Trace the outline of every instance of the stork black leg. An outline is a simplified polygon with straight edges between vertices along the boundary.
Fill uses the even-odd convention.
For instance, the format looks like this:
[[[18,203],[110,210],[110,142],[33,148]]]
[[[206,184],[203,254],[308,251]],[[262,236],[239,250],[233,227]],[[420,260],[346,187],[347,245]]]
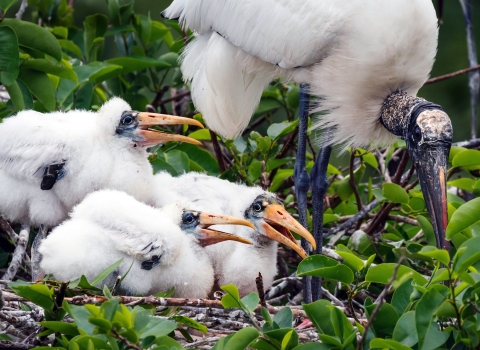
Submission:
[[[298,144],[296,160],[294,168],[295,192],[297,198],[299,221],[304,227],[308,229],[307,193],[310,186],[310,178],[306,169],[306,150],[307,138],[308,120],[309,100],[308,85],[304,84],[300,84],[300,107],[299,116],[298,139]],[[305,303],[312,303],[311,276],[305,276],[302,281],[303,283],[303,298]],[[303,237],[301,243],[302,247],[308,252],[310,251],[310,245]]]
[[[40,225],[38,232],[32,244],[31,251],[31,268],[32,282],[34,282],[43,279],[44,275],[44,271],[40,268],[40,264],[42,259],[42,254],[38,250],[42,241],[46,238],[48,229],[45,225]]]
[[[474,33],[472,22],[472,0],[460,0],[465,19],[467,38],[469,64],[470,68],[478,65]],[[477,118],[478,102],[480,87],[480,71],[469,72],[469,83],[471,102],[471,137],[472,139],[476,138],[477,124]]]
[[[329,145],[325,145],[321,148],[311,173],[312,198],[313,206],[312,212],[313,228],[313,233],[317,246],[315,253],[318,254],[322,254],[323,236],[323,223],[324,201],[324,197],[328,187],[328,182],[327,171],[330,155],[333,148]],[[321,279],[317,277],[312,277],[312,295],[313,301],[319,300],[322,295],[321,287],[322,283]],[[328,129],[324,138],[324,145],[328,138]]]

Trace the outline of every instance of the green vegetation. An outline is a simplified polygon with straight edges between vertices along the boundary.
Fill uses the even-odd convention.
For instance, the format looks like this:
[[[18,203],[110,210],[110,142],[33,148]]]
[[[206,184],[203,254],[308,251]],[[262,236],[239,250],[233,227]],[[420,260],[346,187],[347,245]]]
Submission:
[[[407,160],[403,141],[389,148],[372,152],[360,149],[352,150],[333,158],[328,170],[329,187],[324,218],[328,256],[313,255],[301,262],[283,247],[279,259],[286,267],[278,278],[284,278],[296,271],[298,276],[316,276],[324,279],[323,299],[299,308],[259,308],[259,295],[252,293],[240,299],[236,286],[223,286],[222,307],[243,310],[250,326],[209,343],[216,350],[256,349],[307,350],[340,349],[475,349],[480,342],[480,198],[480,151],[456,146],[450,152],[447,237],[452,243],[451,252],[435,249],[435,238],[422,194]],[[10,95],[0,102],[0,120],[26,108],[43,112],[76,109],[97,109],[112,96],[122,96],[135,110],[153,110],[202,119],[194,110],[179,70],[178,58],[189,33],[183,33],[175,21],[158,21],[134,11],[134,3],[108,0],[108,14],[87,15],[81,27],[73,25],[74,10],[66,0],[29,0],[33,22],[6,17],[16,0],[0,0],[0,8],[5,18],[0,23],[0,97],[3,89]],[[40,344],[48,334],[55,334],[55,344],[44,349],[182,349],[186,342],[194,341],[186,328],[209,334],[207,327],[182,314],[182,307],[169,305],[157,310],[151,300],[137,300],[135,305],[123,305],[123,299],[114,295],[114,286],[94,287],[107,276],[103,273],[90,283],[84,277],[67,285],[49,280],[28,284],[29,271],[23,266],[9,287],[17,295],[44,309],[45,319],[41,323]],[[292,214],[297,214],[292,178],[296,144],[299,98],[298,85],[273,82],[265,92],[248,129],[234,141],[224,140],[207,130],[191,132],[186,127],[175,131],[202,141],[205,147],[173,143],[152,150],[151,162],[156,173],[164,169],[174,175],[194,171],[267,188],[278,195]],[[308,316],[321,343],[299,337],[304,331],[294,328],[294,315]],[[4,271],[9,263],[14,244],[0,229],[0,268]],[[73,296],[106,298],[102,305],[73,305]],[[307,153],[309,172],[316,156],[315,135],[310,135],[312,143]],[[367,205],[371,209],[346,227],[342,226]],[[283,292],[300,293],[294,284],[288,284]],[[35,310],[31,303],[21,302],[22,311]],[[395,161],[399,167],[390,174],[388,169]],[[10,335],[0,334],[0,341],[12,340]],[[163,293],[156,296],[167,298],[172,294]],[[285,304],[285,298],[275,304]]]

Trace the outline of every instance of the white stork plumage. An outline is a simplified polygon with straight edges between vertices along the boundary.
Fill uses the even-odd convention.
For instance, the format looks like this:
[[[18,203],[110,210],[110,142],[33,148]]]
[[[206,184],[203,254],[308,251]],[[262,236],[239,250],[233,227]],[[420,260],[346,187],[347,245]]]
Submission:
[[[43,256],[41,267],[48,274],[52,274],[57,280],[71,281],[85,275],[90,281],[106,268],[123,258],[123,262],[116,269],[102,284],[112,285],[118,275],[126,276],[120,285],[121,290],[129,295],[136,294],[149,295],[175,287],[175,297],[206,298],[214,282],[213,268],[203,247],[212,244],[228,240],[244,243],[251,243],[240,237],[209,228],[212,224],[253,226],[243,219],[184,209],[182,203],[178,202],[158,209],[140,202],[123,192],[110,190],[102,190],[90,194],[71,212],[71,218],[55,228],[40,246],[39,251]]]
[[[243,226],[222,227],[223,231],[231,232],[252,242],[252,245],[240,245],[233,242],[226,242],[205,248],[213,264],[218,285],[235,284],[242,296],[257,290],[255,280],[260,271],[262,275],[265,288],[270,288],[277,272],[277,247],[278,241],[294,250],[303,258],[307,257],[306,253],[291,234],[290,230],[299,234],[315,246],[315,242],[311,234],[290,215],[276,198],[274,194],[268,192],[259,187],[250,187],[203,174],[191,172],[178,177],[173,177],[165,172],[155,175],[154,186],[154,193],[158,200],[156,206],[162,206],[177,200],[188,203],[188,207],[200,210],[209,210],[237,217],[241,217],[248,221],[255,227],[255,231]]]
[[[195,143],[199,142],[180,135],[165,134],[148,128],[155,125],[180,124],[202,125],[193,119],[132,111],[130,106],[120,98],[113,98],[102,106],[98,112],[76,110],[44,114],[29,110],[20,112],[15,116],[5,119],[0,126],[0,213],[10,220],[33,226],[45,225],[50,227],[58,224],[63,220],[74,205],[79,203],[89,192],[104,188],[120,189],[145,202],[151,202],[150,186],[153,173],[148,157],[147,148],[153,145],[172,140]]]
[[[415,95],[427,79],[433,64],[437,46],[438,31],[436,14],[431,0],[329,0],[271,0],[255,1],[233,0],[175,0],[163,13],[166,18],[178,18],[182,25],[193,30],[197,35],[183,53],[182,71],[185,79],[191,83],[192,99],[210,127],[227,138],[234,138],[244,130],[267,84],[276,76],[308,85],[310,93],[318,97],[318,103],[312,112],[329,111],[318,119],[314,128],[328,128],[331,134],[327,142],[353,147],[371,147],[389,144],[399,137],[404,139],[411,159],[416,167],[439,247],[449,247],[444,237],[447,220],[445,175],[452,134],[451,121],[442,108]],[[320,222],[314,230],[318,245],[321,249],[321,199],[326,189],[325,173],[330,153],[327,147],[312,172],[312,192],[318,205],[314,207],[315,222]],[[297,186],[303,185],[300,172],[296,170]]]

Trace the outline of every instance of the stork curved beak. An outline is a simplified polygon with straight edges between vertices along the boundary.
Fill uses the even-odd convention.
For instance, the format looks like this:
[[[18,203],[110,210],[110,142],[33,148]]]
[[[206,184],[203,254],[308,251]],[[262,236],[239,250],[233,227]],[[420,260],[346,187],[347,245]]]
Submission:
[[[211,213],[201,212],[199,216],[199,228],[197,231],[200,235],[199,239],[200,243],[203,247],[225,241],[230,240],[246,244],[251,244],[253,243],[237,235],[208,228],[213,225],[240,225],[249,227],[254,229],[254,226],[247,220],[235,217],[213,214]]]
[[[307,229],[306,229],[288,213],[282,205],[278,204],[269,204],[264,211],[265,216],[263,220],[262,227],[266,236],[295,250],[302,258],[306,258],[307,254],[290,232],[290,231],[294,231],[309,242],[316,249],[316,243],[314,238]]]
[[[448,220],[447,203],[446,178],[449,151],[451,146],[452,138],[452,128],[450,120],[448,116],[445,112],[438,110],[427,110],[420,113],[414,125],[418,125],[422,137],[420,141],[414,142],[414,134],[410,134],[406,141],[407,149],[412,160],[415,165],[420,184],[435,233],[438,248],[448,250],[450,245],[449,241],[445,240],[445,234]]]
[[[202,145],[200,141],[181,135],[164,133],[158,130],[150,129],[151,126],[166,125],[180,125],[184,124],[197,126],[201,128],[205,127],[195,119],[176,116],[145,112],[138,112],[137,116],[138,120],[138,128],[140,129],[140,133],[145,140],[141,142],[143,146],[148,147],[170,141],[184,142],[198,145]]]

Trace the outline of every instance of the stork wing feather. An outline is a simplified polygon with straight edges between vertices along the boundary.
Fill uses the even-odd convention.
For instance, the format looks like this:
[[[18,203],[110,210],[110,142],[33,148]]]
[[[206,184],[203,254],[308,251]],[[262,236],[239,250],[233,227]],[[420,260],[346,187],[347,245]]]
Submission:
[[[175,0],[162,14],[168,18],[177,18],[186,26],[202,35],[212,31],[216,32],[230,42],[244,51],[262,60],[279,66],[283,68],[292,68],[302,66],[307,66],[320,61],[325,55],[325,51],[338,34],[348,16],[349,1],[333,0],[328,1],[308,0],[301,1],[295,0],[264,0],[260,1],[230,0]]]

